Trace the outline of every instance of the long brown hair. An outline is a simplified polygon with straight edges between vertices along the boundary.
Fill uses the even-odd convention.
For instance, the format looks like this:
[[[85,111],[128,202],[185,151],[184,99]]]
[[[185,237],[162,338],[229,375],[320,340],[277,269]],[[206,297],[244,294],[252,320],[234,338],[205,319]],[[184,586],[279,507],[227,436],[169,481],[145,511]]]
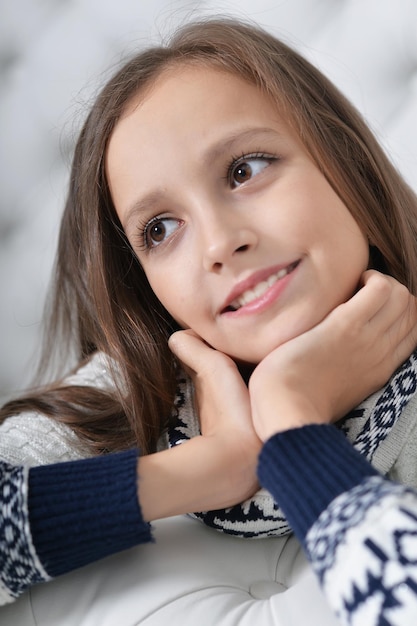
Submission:
[[[151,48],[134,56],[113,77],[99,94],[83,127],[74,154],[67,201],[62,221],[44,352],[43,366],[51,360],[54,347],[67,351],[72,345],[79,363],[101,349],[117,363],[118,390],[111,394],[84,387],[70,387],[58,382],[20,400],[9,403],[0,414],[2,418],[28,408],[36,409],[68,424],[96,450],[117,450],[138,444],[144,454],[153,450],[170,414],[175,392],[175,363],[167,345],[167,338],[176,325],[154,295],[123,231],[114,209],[106,180],[104,163],[109,137],[132,96],[144,92],[167,67],[189,63],[220,68],[249,80],[275,101],[280,112],[299,135],[307,151],[351,212],[378,253],[382,268],[417,293],[417,199],[390,162],[357,111],[321,73],[292,49],[258,27],[231,19],[207,19],[182,27],[166,45]],[[64,349],[58,338],[67,340]]]

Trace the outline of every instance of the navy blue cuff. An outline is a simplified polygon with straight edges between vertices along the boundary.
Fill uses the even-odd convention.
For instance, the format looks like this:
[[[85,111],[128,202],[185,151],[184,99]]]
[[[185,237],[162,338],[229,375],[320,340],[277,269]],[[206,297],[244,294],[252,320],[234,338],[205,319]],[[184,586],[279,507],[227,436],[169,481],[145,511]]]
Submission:
[[[29,488],[28,499],[29,519],[33,543],[39,558],[51,578],[138,544],[152,540],[150,525],[143,520],[137,496],[137,469],[138,451],[131,450],[125,452],[100,456],[83,460],[31,468],[29,474]]]
[[[308,531],[320,515],[337,496],[362,482],[364,478],[378,473],[372,466],[347,440],[342,432],[332,425],[324,424],[303,426],[276,434],[265,443],[260,453],[258,467],[258,477],[261,485],[269,491],[286,516],[289,523],[299,540],[303,543]]]

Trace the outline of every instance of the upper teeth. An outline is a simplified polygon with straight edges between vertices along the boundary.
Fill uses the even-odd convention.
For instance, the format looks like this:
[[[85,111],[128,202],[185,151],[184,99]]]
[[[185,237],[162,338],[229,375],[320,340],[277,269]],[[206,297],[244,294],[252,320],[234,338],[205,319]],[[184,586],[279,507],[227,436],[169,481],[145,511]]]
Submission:
[[[249,289],[244,292],[237,298],[231,302],[229,306],[234,309],[237,309],[260,297],[276,282],[285,276],[293,269],[293,265],[292,265],[278,271],[278,272],[269,276],[266,280],[259,283],[253,288]]]

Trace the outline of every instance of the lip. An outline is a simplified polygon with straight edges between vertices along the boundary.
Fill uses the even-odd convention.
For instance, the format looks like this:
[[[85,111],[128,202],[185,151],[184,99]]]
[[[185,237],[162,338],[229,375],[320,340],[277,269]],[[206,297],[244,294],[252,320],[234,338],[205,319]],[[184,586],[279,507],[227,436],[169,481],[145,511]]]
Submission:
[[[219,310],[220,315],[233,315],[254,312],[269,305],[270,301],[275,300],[282,291],[289,278],[300,263],[302,259],[297,259],[296,261],[267,268],[256,272],[246,279],[236,284],[228,295],[222,306]],[[254,288],[260,283],[282,270],[287,268],[291,268],[289,272],[282,278],[278,280],[264,293],[260,296],[236,310],[229,310],[231,303],[242,295],[246,291]]]

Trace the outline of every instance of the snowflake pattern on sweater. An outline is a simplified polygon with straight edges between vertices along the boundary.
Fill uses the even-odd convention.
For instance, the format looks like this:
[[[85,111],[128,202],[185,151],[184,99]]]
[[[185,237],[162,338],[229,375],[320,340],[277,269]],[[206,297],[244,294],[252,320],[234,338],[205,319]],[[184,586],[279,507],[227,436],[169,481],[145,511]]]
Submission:
[[[386,438],[397,421],[402,411],[411,398],[417,393],[417,358],[414,352],[410,357],[398,370],[382,390],[375,395],[379,396],[373,408],[369,411],[369,400],[364,402],[357,408],[348,414],[341,424],[341,428],[356,449],[360,452],[371,462],[378,447]]]
[[[208,511],[196,512],[189,515],[201,521],[206,525],[214,529],[231,535],[248,538],[262,538],[273,536],[285,535],[291,532],[286,519],[279,507],[266,489],[259,489],[257,493],[252,497],[243,502],[229,508]],[[188,378],[179,376],[177,382],[177,388],[173,414],[173,425],[167,434],[166,446],[175,447],[200,434],[199,422],[193,400],[193,386]]]
[[[0,571],[1,575],[0,594],[0,605],[13,601],[27,587],[39,582],[46,581],[50,579],[39,560],[30,540],[30,533],[26,499],[27,495],[27,469],[20,467],[14,467],[0,461],[0,496],[2,504],[2,513],[0,517]]]
[[[349,413],[340,424],[340,428],[355,448],[360,451],[370,463],[374,454],[380,445],[389,435],[407,404],[417,391],[417,353],[413,353],[397,371],[383,389],[364,401],[358,408]],[[266,489],[261,488],[256,494],[247,500],[230,508],[211,511],[194,512],[193,516],[212,528],[225,533],[246,538],[261,538],[291,534],[292,530],[283,512],[271,495]],[[177,391],[173,416],[173,424],[168,433],[168,446],[174,447],[200,434],[198,419],[192,398],[193,390],[189,379],[184,376],[178,378]]]
[[[321,515],[308,533],[306,539],[307,552],[327,599],[343,624],[351,626],[414,626],[417,622],[417,496],[415,491],[401,485],[387,481],[382,476],[372,476],[359,485],[337,497]]]

